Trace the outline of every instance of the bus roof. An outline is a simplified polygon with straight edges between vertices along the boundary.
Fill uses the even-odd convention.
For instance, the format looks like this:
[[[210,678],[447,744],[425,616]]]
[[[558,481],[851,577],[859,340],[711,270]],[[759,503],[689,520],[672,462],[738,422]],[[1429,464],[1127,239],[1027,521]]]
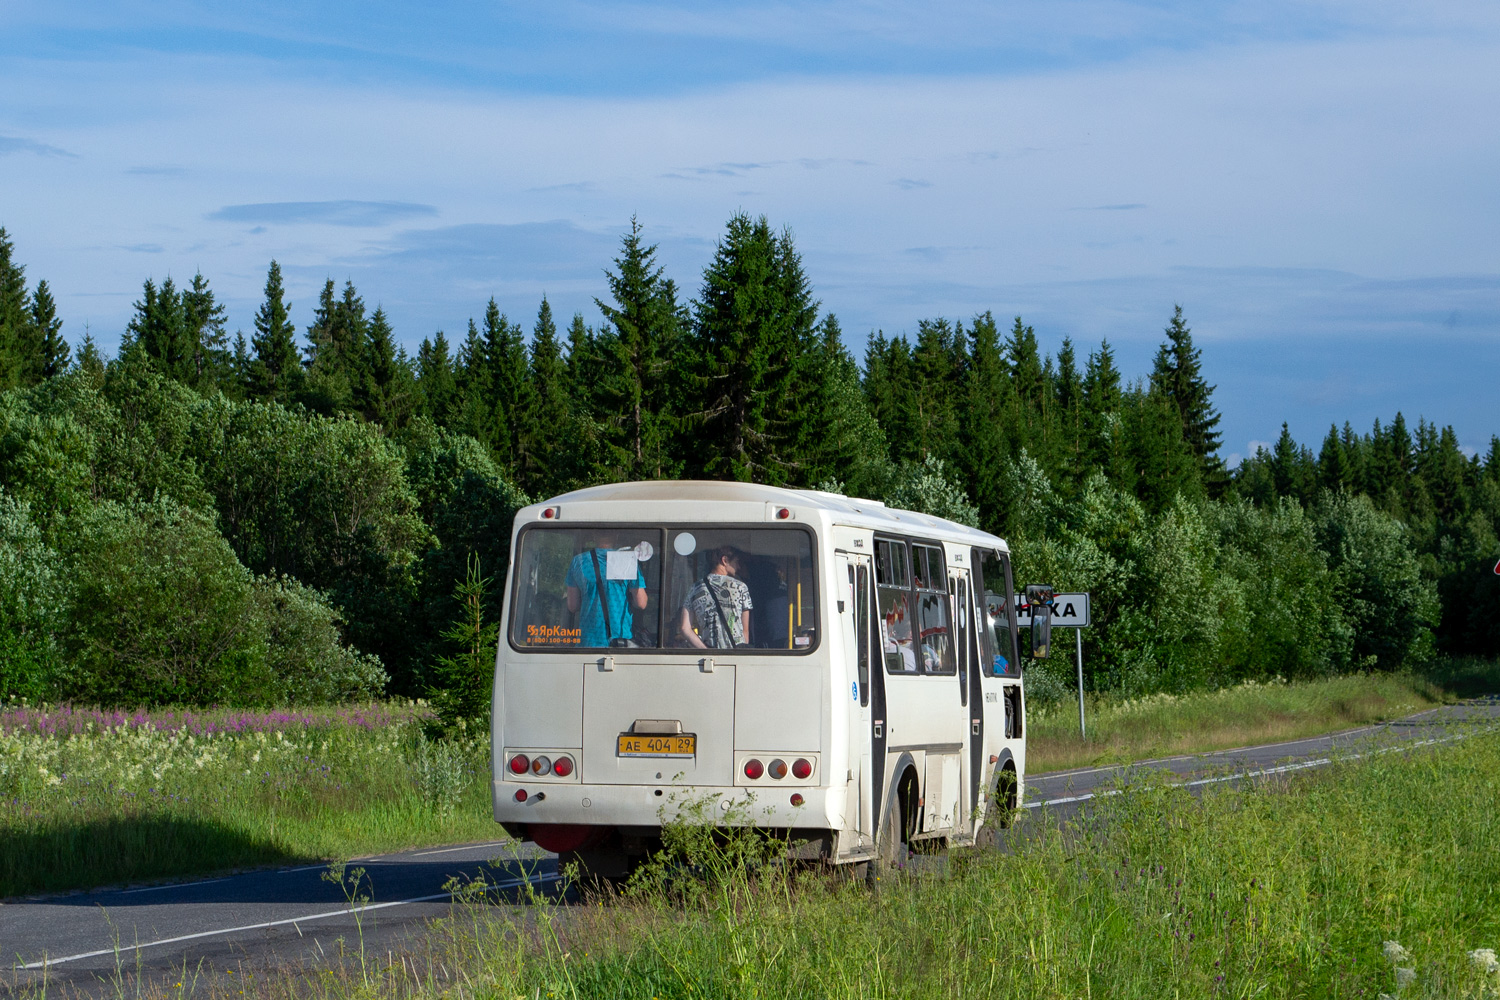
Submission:
[[[825,491],[795,489],[750,483],[692,480],[659,480],[615,483],[584,488],[542,501],[520,512],[520,517],[530,520],[545,507],[616,502],[725,504],[730,503],[761,503],[826,511],[834,523],[900,534],[940,534],[953,541],[988,548],[997,546],[1008,550],[1008,545],[999,537],[957,522],[923,513],[891,508],[879,501],[845,496]]]

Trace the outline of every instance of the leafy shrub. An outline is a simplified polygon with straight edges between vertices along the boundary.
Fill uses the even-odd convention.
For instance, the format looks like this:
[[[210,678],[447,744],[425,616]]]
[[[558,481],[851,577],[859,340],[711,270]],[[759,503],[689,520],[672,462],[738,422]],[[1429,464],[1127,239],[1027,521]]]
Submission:
[[[55,554],[44,542],[30,515],[30,505],[0,493],[0,701],[12,698],[42,699],[49,693],[59,661],[54,634],[59,617],[58,608],[60,590],[54,569]]]
[[[265,650],[265,663],[271,681],[264,701],[297,704],[334,703],[375,697],[383,693],[389,678],[379,660],[344,643],[341,632],[343,617],[322,595],[288,576],[276,578],[262,577],[255,580],[255,603]]]
[[[975,527],[979,525],[979,511],[969,501],[963,489],[949,474],[942,460],[930,455],[921,463],[905,462],[898,468],[883,500],[888,506],[925,513]]]
[[[1415,553],[1400,522],[1376,509],[1366,495],[1325,491],[1313,509],[1314,528],[1320,547],[1327,553],[1335,598],[1353,632],[1353,666],[1389,669],[1430,658],[1433,644],[1431,630],[1438,621],[1439,609],[1435,588],[1423,581]]]
[[[68,520],[64,552],[71,584],[67,645],[71,663],[61,691],[67,697],[112,704],[235,701],[258,666],[252,579],[208,517],[166,499],[148,503],[103,503]]]

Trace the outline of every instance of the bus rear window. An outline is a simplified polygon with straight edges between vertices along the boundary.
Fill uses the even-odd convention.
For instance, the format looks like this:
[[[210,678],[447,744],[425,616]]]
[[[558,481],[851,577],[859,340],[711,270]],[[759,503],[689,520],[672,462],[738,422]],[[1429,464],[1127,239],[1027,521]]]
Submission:
[[[811,538],[805,530],[793,528],[616,526],[527,528],[520,536],[514,563],[511,641],[516,647],[545,650],[754,648],[805,653],[817,645],[817,597]]]

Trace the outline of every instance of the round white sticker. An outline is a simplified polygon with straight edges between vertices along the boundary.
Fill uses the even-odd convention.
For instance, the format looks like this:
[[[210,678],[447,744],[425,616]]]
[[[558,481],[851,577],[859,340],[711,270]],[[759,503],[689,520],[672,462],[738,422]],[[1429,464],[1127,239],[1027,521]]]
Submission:
[[[649,541],[642,540],[634,547],[634,552],[638,561],[642,562],[649,561],[654,554],[654,549]]]
[[[692,554],[696,549],[696,539],[693,534],[687,532],[683,532],[676,535],[673,542],[674,549],[680,556],[687,556]]]

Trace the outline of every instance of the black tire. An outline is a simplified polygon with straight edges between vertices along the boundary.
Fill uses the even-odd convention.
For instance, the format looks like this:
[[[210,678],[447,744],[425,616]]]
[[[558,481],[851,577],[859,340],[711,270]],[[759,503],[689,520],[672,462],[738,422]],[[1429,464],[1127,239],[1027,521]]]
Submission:
[[[995,847],[1000,845],[1003,830],[1009,828],[1013,821],[1017,807],[1017,783],[1015,768],[1008,762],[997,773],[984,824],[976,833],[976,845],[982,847]]]
[[[873,887],[892,880],[904,872],[909,862],[911,853],[910,837],[914,823],[908,803],[912,797],[908,791],[909,780],[898,783],[895,793],[889,796],[877,833],[874,857],[868,862],[867,881]]]

